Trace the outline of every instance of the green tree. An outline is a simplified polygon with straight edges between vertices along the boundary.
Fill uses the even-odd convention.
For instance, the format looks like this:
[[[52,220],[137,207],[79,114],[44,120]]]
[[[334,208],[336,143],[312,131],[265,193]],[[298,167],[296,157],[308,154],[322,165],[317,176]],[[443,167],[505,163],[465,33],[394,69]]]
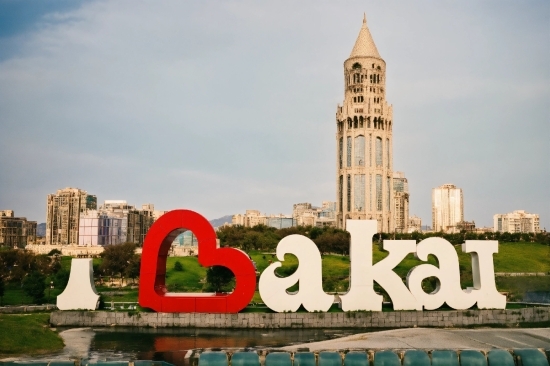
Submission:
[[[5,290],[4,278],[0,277],[0,306],[3,306],[3,298]]]
[[[44,301],[44,292],[46,288],[46,284],[45,283],[46,279],[45,275],[38,271],[33,271],[23,279],[22,286],[24,292],[33,299],[33,302],[37,304],[42,304]]]
[[[132,278],[130,279],[135,280],[135,278],[139,277],[140,271],[141,260],[141,256],[137,254],[134,254],[130,260],[129,259],[128,264],[125,270],[125,274],[127,278]]]
[[[53,277],[53,281],[56,288],[61,290],[66,288],[65,287],[67,286],[70,275],[70,271],[67,269],[60,269]]]
[[[101,271],[110,276],[120,275],[122,281],[125,277],[126,271],[134,257],[136,245],[132,243],[125,243],[123,244],[107,245],[101,255],[103,259],[100,268]]]
[[[205,291],[223,292],[227,292],[232,290],[234,286],[235,279],[234,275],[227,267],[219,266],[212,266],[207,269],[206,277]]]

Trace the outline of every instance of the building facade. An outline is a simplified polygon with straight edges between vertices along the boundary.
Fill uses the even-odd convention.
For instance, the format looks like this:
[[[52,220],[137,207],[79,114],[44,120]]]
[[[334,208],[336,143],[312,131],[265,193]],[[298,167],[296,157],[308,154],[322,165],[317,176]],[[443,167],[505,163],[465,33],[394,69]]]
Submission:
[[[17,248],[24,248],[28,245],[32,245],[36,243],[36,233],[37,223],[34,221],[29,221],[24,217],[15,217],[13,210],[0,210],[0,247]]]
[[[80,214],[89,210],[93,210],[97,209],[97,199],[95,195],[89,195],[86,191],[76,188],[67,188],[58,190],[55,194],[49,194],[47,198],[46,245],[78,245]]]
[[[496,232],[523,233],[537,233],[541,231],[540,229],[539,216],[538,214],[532,214],[528,213],[523,210],[516,210],[511,213],[494,215],[494,225],[493,230]]]
[[[409,217],[408,226],[408,233],[418,232],[422,232],[422,222],[420,217],[413,215]]]
[[[457,224],[464,221],[463,206],[463,193],[461,189],[452,184],[445,184],[432,190],[432,227],[433,231],[453,232],[457,231]]]
[[[393,175],[394,203],[394,216],[395,224],[394,228],[395,232],[402,233],[408,233],[409,217],[409,195],[408,182],[405,177],[403,172],[394,172]]]
[[[345,219],[375,219],[378,223],[378,230],[382,232],[394,232],[393,177],[392,133],[393,121],[392,106],[386,102],[386,63],[381,57],[371,35],[364,17],[362,26],[349,58],[344,63],[344,102],[336,108],[336,157],[337,167],[336,171],[337,207],[336,221],[339,228],[345,228]]]

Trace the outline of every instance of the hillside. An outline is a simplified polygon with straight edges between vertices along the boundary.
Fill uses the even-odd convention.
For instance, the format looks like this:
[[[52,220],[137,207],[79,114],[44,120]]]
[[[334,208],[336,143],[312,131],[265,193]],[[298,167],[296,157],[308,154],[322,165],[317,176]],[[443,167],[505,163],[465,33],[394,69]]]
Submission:
[[[226,215],[222,217],[215,219],[209,221],[211,225],[215,228],[220,226],[224,224],[225,223],[231,223],[232,221],[232,216],[234,215]]]

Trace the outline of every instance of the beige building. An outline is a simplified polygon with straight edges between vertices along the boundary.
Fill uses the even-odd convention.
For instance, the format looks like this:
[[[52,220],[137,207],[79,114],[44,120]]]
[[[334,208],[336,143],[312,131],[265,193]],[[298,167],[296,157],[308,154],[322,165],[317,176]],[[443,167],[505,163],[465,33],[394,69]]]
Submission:
[[[336,115],[337,132],[336,136],[337,172],[336,176],[337,198],[337,209],[336,220],[338,228],[345,228],[345,219],[376,219],[378,223],[378,230],[384,232],[394,232],[393,195],[392,131],[393,123],[392,106],[386,102],[386,64],[379,54],[364,18],[358,37],[349,57],[344,63],[344,103],[337,106]]]
[[[402,233],[408,233],[409,217],[409,192],[407,179],[405,177],[403,172],[394,172],[393,175],[394,203],[394,214],[395,224],[394,228],[395,232]]]
[[[540,232],[539,215],[537,214],[532,214],[528,213],[523,210],[516,210],[511,213],[494,215],[494,226],[493,228],[495,232],[524,233],[536,233]]]
[[[78,245],[80,214],[89,210],[93,210],[97,209],[97,199],[95,195],[89,195],[86,191],[76,188],[67,188],[58,190],[55,194],[47,195],[46,245]]]
[[[408,233],[418,232],[422,232],[422,223],[421,218],[414,215],[409,217],[408,226]]]
[[[264,225],[277,228],[278,229],[291,227],[296,225],[295,220],[291,217],[281,214],[276,215],[274,214],[269,215],[263,214],[257,210],[246,210],[245,214],[237,214],[232,216],[232,221],[231,225],[238,225],[246,227],[253,227],[257,225]]]
[[[452,184],[445,184],[432,190],[432,230],[435,232],[441,231],[446,232],[453,232],[457,231],[457,224],[464,221],[463,206],[463,194],[461,189]]]
[[[34,221],[29,221],[24,217],[15,217],[13,210],[0,210],[0,247],[17,248],[24,248],[28,245],[32,245],[36,243],[36,233],[37,223]]]

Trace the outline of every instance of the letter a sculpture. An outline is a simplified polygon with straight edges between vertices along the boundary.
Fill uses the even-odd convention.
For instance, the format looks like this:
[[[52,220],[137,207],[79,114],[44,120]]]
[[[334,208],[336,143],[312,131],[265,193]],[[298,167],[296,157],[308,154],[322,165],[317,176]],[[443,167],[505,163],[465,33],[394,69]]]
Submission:
[[[73,257],[71,264],[70,277],[67,285],[65,289],[57,298],[57,307],[61,310],[75,310],[79,309],[96,310],[99,304],[99,296],[95,288],[93,277],[93,272],[92,259],[74,259]]]

